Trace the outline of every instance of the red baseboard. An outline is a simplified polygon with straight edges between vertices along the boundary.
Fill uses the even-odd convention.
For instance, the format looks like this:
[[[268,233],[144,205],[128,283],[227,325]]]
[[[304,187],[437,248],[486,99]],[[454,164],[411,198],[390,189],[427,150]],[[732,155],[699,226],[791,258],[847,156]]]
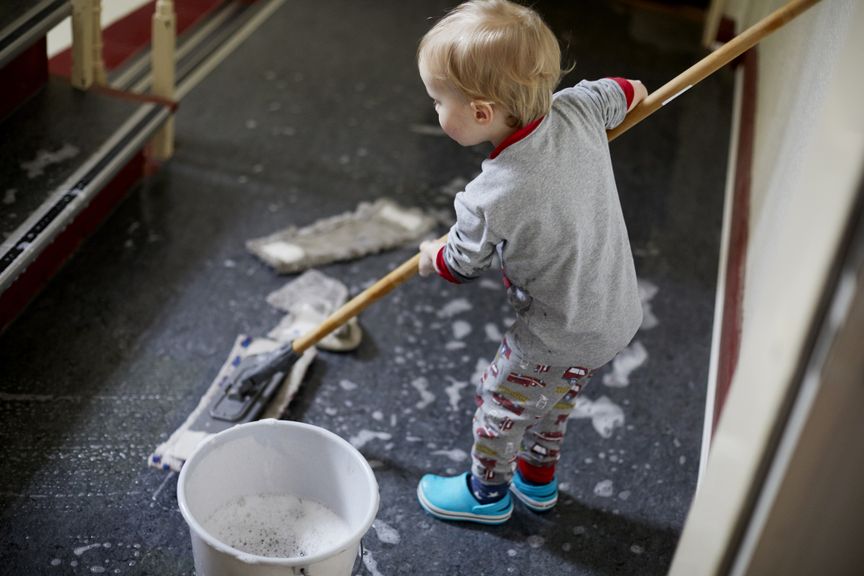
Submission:
[[[125,196],[127,191],[143,176],[145,167],[145,153],[141,151],[132,158],[77,216],[6,290],[0,293],[0,333],[8,326],[44,288],[52,278],[72,256],[86,239],[93,234]]]

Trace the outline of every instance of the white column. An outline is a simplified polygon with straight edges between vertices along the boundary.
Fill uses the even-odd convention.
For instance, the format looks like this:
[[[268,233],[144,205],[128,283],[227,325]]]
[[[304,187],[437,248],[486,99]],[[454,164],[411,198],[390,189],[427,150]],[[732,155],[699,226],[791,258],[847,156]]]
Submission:
[[[92,54],[93,79],[96,84],[103,86],[107,84],[107,79],[103,56],[103,46],[102,33],[101,14],[102,10],[101,5],[101,0],[91,0],[92,10],[92,44],[93,56]]]
[[[93,14],[93,6],[94,0],[72,0],[72,67],[71,82],[74,87],[84,90],[88,89],[94,82],[94,74],[93,57],[94,53]]]
[[[175,56],[176,34],[176,16],[172,0],[157,0],[152,22],[151,54],[152,72],[152,93],[157,96],[171,100],[175,99]],[[173,155],[174,126],[174,119],[172,114],[151,142],[151,153],[153,158],[157,160],[167,160]]]

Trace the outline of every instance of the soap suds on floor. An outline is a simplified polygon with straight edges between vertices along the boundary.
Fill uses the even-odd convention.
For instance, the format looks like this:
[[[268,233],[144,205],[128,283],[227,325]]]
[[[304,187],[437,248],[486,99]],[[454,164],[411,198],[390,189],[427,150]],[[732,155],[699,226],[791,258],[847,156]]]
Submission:
[[[417,390],[421,397],[420,401],[415,404],[416,408],[423,409],[433,402],[436,397],[428,389],[429,384],[427,378],[421,377],[411,381],[411,386]]]
[[[97,543],[75,548],[73,552],[76,556],[80,556],[86,552],[93,549],[102,547],[102,543]]]
[[[459,381],[451,377],[447,377],[451,381],[451,385],[445,388],[445,393],[447,394],[451,410],[457,410],[459,406],[460,396],[460,392],[470,384],[467,382]]]
[[[647,360],[649,355],[643,344],[639,341],[634,341],[632,344],[620,352],[612,361],[612,371],[604,375],[603,382],[606,386],[613,387],[625,387],[629,385],[630,381],[629,379],[632,372],[643,365]]]
[[[357,384],[346,379],[344,379],[339,382],[341,388],[346,391],[350,391],[355,390],[358,386]]]
[[[382,432],[378,432],[367,430],[361,430],[357,435],[353,436],[349,439],[349,443],[358,450],[365,446],[368,442],[375,439],[385,440],[389,440],[393,437],[390,433]]]
[[[463,450],[456,448],[457,449],[445,450],[437,450],[430,453],[433,455],[441,455],[445,456],[451,460],[455,462],[462,462],[468,459],[468,454]]]
[[[44,170],[48,167],[55,164],[59,164],[78,155],[79,149],[72,145],[67,143],[57,150],[53,152],[45,150],[39,150],[36,156],[32,161],[20,163],[21,170],[26,171],[29,179],[34,179],[44,174]]]
[[[471,325],[467,322],[463,320],[458,320],[453,323],[452,328],[453,334],[455,339],[461,340],[471,333],[472,329]]]
[[[652,310],[651,301],[658,292],[658,287],[654,284],[646,280],[638,279],[638,289],[640,300],[642,304],[643,314],[643,321],[641,326],[641,330],[649,330],[657,326],[659,322]]]
[[[606,396],[603,396],[594,401],[584,397],[578,397],[574,408],[570,415],[571,419],[591,418],[594,429],[604,438],[610,438],[616,428],[623,426],[625,421],[623,410]]]
[[[488,323],[484,326],[486,337],[487,339],[496,342],[502,342],[503,336],[500,330],[496,324],[492,323]]]
[[[614,488],[612,480],[604,480],[598,483],[597,483],[594,489],[594,494],[601,497],[611,497],[614,493]]]
[[[466,298],[457,298],[444,305],[437,313],[438,317],[443,318],[449,318],[461,313],[472,310],[474,308]]]
[[[370,573],[371,576],[384,576],[378,569],[377,563],[374,559],[371,552],[366,548],[363,553],[363,563],[366,568]]]
[[[372,527],[373,527],[379,540],[384,543],[395,545],[400,543],[401,539],[399,532],[390,525],[380,519],[376,519],[373,523]]]

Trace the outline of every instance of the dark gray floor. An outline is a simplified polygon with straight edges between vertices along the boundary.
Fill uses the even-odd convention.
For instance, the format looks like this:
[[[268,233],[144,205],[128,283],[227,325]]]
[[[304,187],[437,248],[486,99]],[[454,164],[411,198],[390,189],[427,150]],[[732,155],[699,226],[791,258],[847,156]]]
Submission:
[[[416,42],[446,2],[291,1],[184,101],[177,119],[177,157],[137,189],[0,341],[0,574],[192,574],[190,539],[175,500],[176,476],[146,468],[146,456],[191,412],[239,333],[263,336],[280,318],[263,297],[286,282],[244,251],[244,241],[291,224],[303,225],[384,195],[432,210],[449,210],[448,183],[475,174],[488,148],[465,150],[444,138],[419,134],[411,125],[433,125],[435,117],[413,65]],[[424,472],[462,472],[467,464],[457,458],[470,449],[471,375],[497,348],[487,336],[487,323],[501,331],[509,314],[495,274],[473,285],[456,287],[434,279],[414,280],[361,316],[366,340],[352,355],[320,354],[286,417],[320,425],[350,439],[365,430],[392,435],[364,443],[362,451],[375,467],[382,499],[378,526],[367,535],[367,573],[382,576],[402,574],[663,574],[667,570],[695,487],[708,364],[731,98],[731,74],[724,70],[612,144],[620,192],[641,279],[658,287],[650,305],[659,325],[636,336],[649,356],[624,387],[605,386],[601,371],[584,393],[593,403],[604,397],[622,409],[625,422],[605,439],[586,418],[572,420],[560,467],[563,497],[556,511],[540,517],[519,507],[508,525],[494,528],[444,524],[425,515],[414,500],[417,480]],[[654,89],[698,59],[699,24],[599,2],[538,3],[578,65],[570,80],[615,75],[641,78]],[[414,253],[408,249],[322,269],[357,291]],[[466,320],[473,330],[455,350],[452,324]],[[440,314],[441,307],[463,298],[471,308],[450,318]],[[435,400],[424,406],[416,379],[424,377]]]
[[[71,87],[67,80],[51,79],[42,90],[7,119],[0,123],[0,173],[2,180],[0,187],[0,244],[4,241],[35,212],[46,213],[54,203],[46,203],[61,190],[64,183],[71,188],[68,182],[87,163],[104,153],[103,149],[120,127],[142,108],[142,104],[125,100],[95,91],[86,94]]]

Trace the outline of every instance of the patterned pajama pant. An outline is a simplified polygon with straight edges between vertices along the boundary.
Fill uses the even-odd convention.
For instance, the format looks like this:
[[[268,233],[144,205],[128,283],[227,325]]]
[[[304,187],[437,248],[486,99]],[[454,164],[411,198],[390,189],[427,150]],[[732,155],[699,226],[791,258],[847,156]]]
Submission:
[[[520,357],[510,347],[505,337],[494,359],[481,378],[475,399],[478,406],[473,419],[474,444],[472,451],[472,473],[485,484],[502,484],[510,482],[517,457],[534,466],[552,466],[558,461],[568,419],[579,393],[590,377],[591,371],[577,366],[550,366],[533,363]]]

